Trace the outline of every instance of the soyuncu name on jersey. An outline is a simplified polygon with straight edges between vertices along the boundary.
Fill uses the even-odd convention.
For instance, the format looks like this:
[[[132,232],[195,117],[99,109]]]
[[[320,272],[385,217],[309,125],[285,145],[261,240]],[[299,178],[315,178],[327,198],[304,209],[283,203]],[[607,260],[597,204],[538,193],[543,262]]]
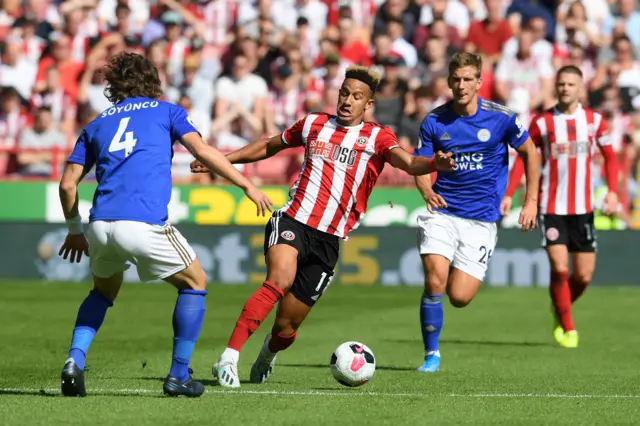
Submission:
[[[110,116],[124,112],[128,112],[138,110],[150,108],[155,108],[159,106],[159,102],[154,100],[155,101],[147,101],[135,103],[129,103],[125,105],[121,106],[115,106],[110,108],[102,113],[100,117],[104,118],[108,115]]]
[[[458,153],[454,155],[455,160],[456,164],[452,170],[483,170],[483,163],[482,165],[483,158],[483,153],[479,152],[469,152],[467,153]]]

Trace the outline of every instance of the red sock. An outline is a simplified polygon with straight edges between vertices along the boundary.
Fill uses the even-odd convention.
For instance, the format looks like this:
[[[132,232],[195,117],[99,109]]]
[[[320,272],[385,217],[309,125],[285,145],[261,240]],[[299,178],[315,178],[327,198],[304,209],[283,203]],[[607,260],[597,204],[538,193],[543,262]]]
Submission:
[[[278,301],[282,298],[283,294],[282,290],[270,283],[265,281],[261,287],[251,296],[245,304],[227,345],[230,348],[241,351],[243,345],[256,330],[268,315]]]
[[[295,332],[289,336],[284,336],[281,334],[272,333],[271,339],[269,343],[269,349],[272,353],[276,353],[283,350],[287,349],[288,347],[292,345],[296,338],[297,332]]]
[[[576,279],[574,275],[569,278],[569,287],[570,287],[572,303],[579,299],[586,289],[590,283],[581,281]]]
[[[568,272],[551,272],[550,294],[556,315],[562,326],[565,331],[575,330],[571,312],[571,291],[568,284]]]

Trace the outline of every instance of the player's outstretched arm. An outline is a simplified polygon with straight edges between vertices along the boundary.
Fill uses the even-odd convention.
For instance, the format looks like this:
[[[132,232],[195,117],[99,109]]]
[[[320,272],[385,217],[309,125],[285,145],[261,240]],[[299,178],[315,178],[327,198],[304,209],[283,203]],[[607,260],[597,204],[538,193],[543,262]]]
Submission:
[[[425,175],[437,171],[451,171],[455,166],[455,162],[451,153],[445,153],[438,151],[433,158],[428,158],[420,156],[413,156],[400,147],[390,150],[390,164],[394,167],[400,169],[413,176]]]
[[[539,160],[535,145],[530,137],[516,149],[518,153],[522,158],[525,167],[526,189],[526,193],[524,205],[520,215],[519,222],[524,232],[535,228],[537,213],[538,198],[539,178],[540,171]]]
[[[260,139],[251,143],[240,149],[226,155],[227,159],[233,164],[243,164],[256,162],[273,156],[279,152],[290,147],[290,146],[283,142],[281,134],[265,139]],[[191,163],[191,171],[194,173],[206,173],[210,171],[202,164],[196,160]]]
[[[227,157],[232,164],[243,164],[256,162],[274,156],[279,152],[290,147],[290,146],[283,142],[281,134],[279,134],[266,139],[262,139],[255,141],[236,151],[227,154]]]
[[[197,160],[210,170],[228,180],[235,185],[243,189],[245,193],[257,206],[258,210],[258,214],[263,216],[269,211],[273,211],[273,202],[235,168],[227,158],[221,152],[205,143],[197,132],[186,133],[182,138],[182,143],[191,153]]]
[[[69,232],[59,252],[59,253],[65,260],[70,256],[70,262],[80,262],[83,254],[88,255],[88,244],[83,234],[82,219],[79,214],[78,205],[78,194],[77,187],[87,171],[84,165],[75,163],[67,163],[59,185],[59,193],[62,209],[68,226]]]

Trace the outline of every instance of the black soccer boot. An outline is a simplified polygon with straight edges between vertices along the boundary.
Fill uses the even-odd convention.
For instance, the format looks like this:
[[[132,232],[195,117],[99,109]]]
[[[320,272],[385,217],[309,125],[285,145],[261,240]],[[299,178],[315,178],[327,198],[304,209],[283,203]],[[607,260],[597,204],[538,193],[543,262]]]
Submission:
[[[86,392],[83,371],[76,365],[73,359],[68,359],[63,367],[61,375],[61,391],[64,396],[73,397],[86,397]]]

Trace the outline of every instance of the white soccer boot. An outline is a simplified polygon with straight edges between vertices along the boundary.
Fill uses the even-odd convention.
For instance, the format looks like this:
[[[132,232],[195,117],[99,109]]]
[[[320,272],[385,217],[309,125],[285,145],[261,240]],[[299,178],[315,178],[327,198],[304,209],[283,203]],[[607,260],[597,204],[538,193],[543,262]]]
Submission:
[[[260,384],[266,381],[272,373],[277,354],[272,353],[269,349],[269,343],[271,339],[271,332],[266,337],[262,348],[256,360],[252,366],[250,374],[250,382]]]
[[[224,361],[221,359],[213,366],[212,371],[213,375],[217,378],[219,384],[224,387],[233,388],[238,388],[241,386],[240,381],[238,374],[237,364],[229,361]]]

